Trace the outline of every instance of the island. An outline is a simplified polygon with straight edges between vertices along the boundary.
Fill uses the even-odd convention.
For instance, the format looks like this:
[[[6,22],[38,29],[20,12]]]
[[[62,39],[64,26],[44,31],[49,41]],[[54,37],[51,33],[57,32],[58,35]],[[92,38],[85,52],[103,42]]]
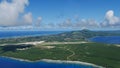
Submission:
[[[49,60],[53,60],[70,61],[76,61],[85,62],[93,64],[107,68],[120,68],[120,48],[120,44],[112,44],[100,43],[92,42],[88,39],[90,38],[100,36],[120,36],[120,32],[118,31],[94,31],[86,30],[83,30],[79,31],[70,31],[58,34],[53,35],[39,36],[31,37],[33,36],[27,37],[10,38],[8,39],[0,39],[0,56],[9,57],[26,60],[33,61],[45,60],[45,59]]]

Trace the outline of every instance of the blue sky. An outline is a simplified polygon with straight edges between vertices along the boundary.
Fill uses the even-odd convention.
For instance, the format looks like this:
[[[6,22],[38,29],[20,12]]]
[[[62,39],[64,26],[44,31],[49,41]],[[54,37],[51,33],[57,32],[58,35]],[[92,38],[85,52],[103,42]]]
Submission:
[[[86,28],[94,30],[94,29],[99,30],[108,30],[106,29],[115,30],[119,30],[120,26],[120,4],[120,0],[0,0],[0,29],[2,29],[7,30],[5,29],[14,30],[25,30],[33,29],[36,30],[80,30],[84,28]]]
[[[28,6],[27,10],[29,11],[33,11],[31,12],[35,13],[35,17],[39,15],[44,16],[51,17],[55,17],[56,15],[56,17],[60,15],[64,15],[64,16],[69,18],[70,17],[74,17],[72,16],[79,15],[80,17],[81,18],[94,18],[98,20],[104,19],[103,18],[105,14],[108,10],[115,10],[113,11],[117,14],[116,15],[120,16],[120,7],[119,9],[120,3],[119,5],[120,1],[120,0],[41,0],[33,1],[35,0],[30,0],[30,6]]]

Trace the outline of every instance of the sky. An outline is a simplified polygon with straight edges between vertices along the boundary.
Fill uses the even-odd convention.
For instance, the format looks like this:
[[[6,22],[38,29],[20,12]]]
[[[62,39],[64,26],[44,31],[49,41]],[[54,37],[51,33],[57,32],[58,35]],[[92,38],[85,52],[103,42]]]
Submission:
[[[0,0],[0,30],[79,30],[83,29],[100,30],[120,30],[120,4],[120,0]]]

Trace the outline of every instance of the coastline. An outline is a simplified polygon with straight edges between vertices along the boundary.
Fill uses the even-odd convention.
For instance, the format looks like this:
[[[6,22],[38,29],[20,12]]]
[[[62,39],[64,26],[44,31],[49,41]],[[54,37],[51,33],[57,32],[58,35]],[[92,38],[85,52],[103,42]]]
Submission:
[[[106,68],[92,63],[90,63],[79,61],[74,61],[60,60],[56,60],[48,59],[44,59],[33,61],[32,61],[25,59],[16,58],[12,57],[0,56],[0,57],[5,58],[16,60],[24,62],[32,62],[30,63],[37,62],[41,62],[54,63],[58,63],[63,64],[61,63],[65,64],[63,63],[72,64],[76,64],[83,65],[92,66],[96,68]]]
[[[106,68],[101,66],[100,66],[90,63],[79,61],[73,61],[61,60],[55,60],[47,59],[43,59],[39,61],[41,61],[51,63],[63,63],[74,64],[78,64],[83,65],[92,66],[98,68]]]

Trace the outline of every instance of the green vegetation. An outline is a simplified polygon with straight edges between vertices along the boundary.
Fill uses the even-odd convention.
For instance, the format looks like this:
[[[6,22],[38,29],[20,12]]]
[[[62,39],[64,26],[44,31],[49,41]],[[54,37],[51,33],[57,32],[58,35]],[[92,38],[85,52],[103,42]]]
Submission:
[[[73,41],[71,42],[82,41],[88,41],[88,38],[91,38],[97,36],[120,36],[120,31],[94,31],[86,30],[83,30],[79,31],[75,31],[65,32],[60,34],[52,35],[42,36],[28,37],[15,38],[7,39],[0,39],[0,43],[2,44],[7,43],[11,43],[24,42],[28,42],[33,41],[31,42],[36,41],[40,41],[53,42],[53,41],[66,42],[64,41],[68,42]]]
[[[33,61],[42,59],[46,59],[61,60],[82,61],[96,64],[102,66],[103,66],[107,68],[120,68],[120,47],[119,47],[112,45],[108,44],[92,43],[80,43],[81,40],[82,41],[88,41],[88,38],[91,38],[97,36],[120,36],[120,32],[118,31],[95,31],[84,30],[80,31],[75,31],[67,32],[59,34],[53,35],[42,36],[30,37],[15,38],[5,39],[0,39],[0,56],[5,56],[17,58],[26,59]],[[14,43],[32,42],[37,41],[46,41],[45,45],[44,43],[39,45],[34,46],[32,45],[15,45],[11,45],[12,43],[16,44]],[[48,43],[53,43],[51,42],[61,42],[58,44],[50,44]],[[47,48],[43,46],[55,46],[52,48]],[[65,43],[63,42],[71,42],[68,44],[62,44],[60,43]],[[2,44],[10,44],[8,45],[2,46],[4,45]],[[75,42],[74,44],[72,43]],[[79,43],[77,43],[78,41]],[[47,43],[49,44],[46,44]]]
[[[120,48],[113,45],[108,44],[92,43],[86,43],[82,44],[61,44],[57,45],[53,44],[49,45],[49,46],[55,46],[55,48],[47,49],[40,47],[43,46],[48,46],[48,45],[37,45],[37,47],[30,47],[30,49],[24,50],[19,50],[11,51],[13,50],[2,51],[5,50],[4,46],[1,46],[0,49],[0,56],[5,56],[18,58],[27,59],[33,61],[43,59],[47,59],[62,60],[67,60],[82,61],[92,63],[103,66],[109,68],[120,68],[120,55],[119,51],[120,53]]]

